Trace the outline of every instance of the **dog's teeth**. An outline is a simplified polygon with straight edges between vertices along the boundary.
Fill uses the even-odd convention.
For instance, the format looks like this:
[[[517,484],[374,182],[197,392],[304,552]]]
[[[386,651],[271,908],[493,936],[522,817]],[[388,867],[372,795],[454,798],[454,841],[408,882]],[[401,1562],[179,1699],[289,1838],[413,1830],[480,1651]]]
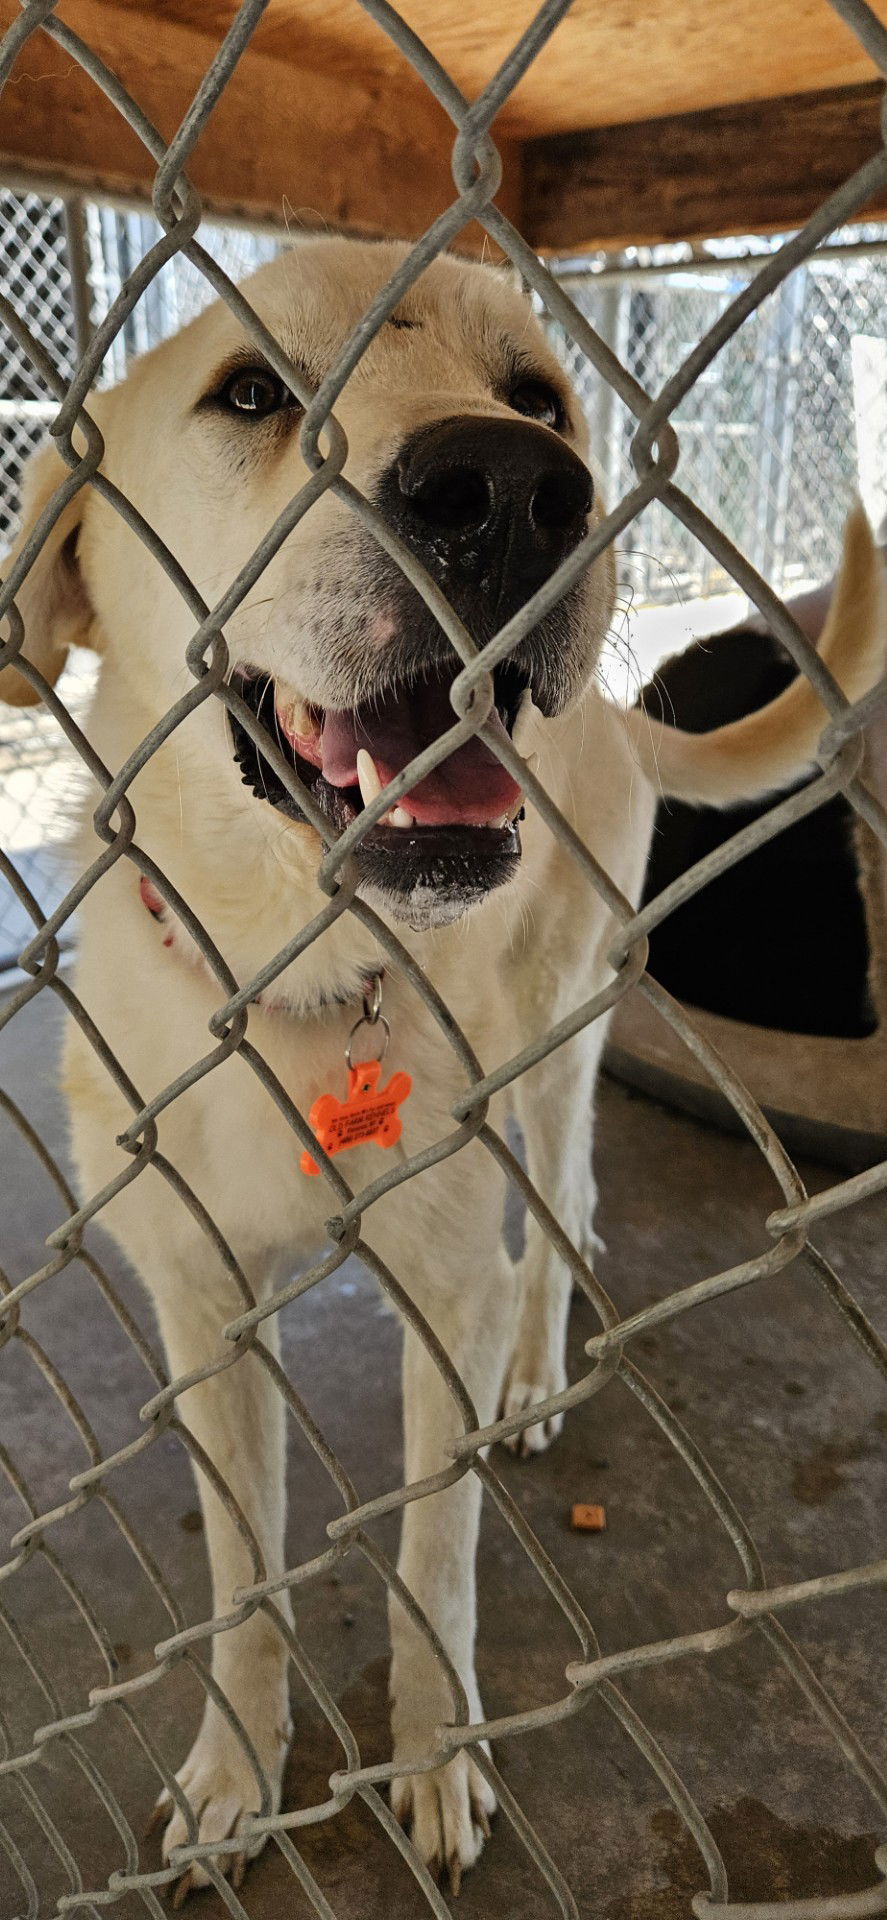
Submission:
[[[505,817],[505,824],[512,824],[518,819],[523,809],[524,803],[524,797],[522,793],[510,811]]]
[[[357,779],[364,806],[369,806],[382,790],[382,783],[372,756],[366,749],[359,749],[356,758]]]
[[[277,710],[285,732],[292,739],[302,739],[311,740],[318,736],[320,730],[315,710],[299,699],[293,699]]]
[[[396,828],[411,828],[414,824],[413,816],[399,804],[390,809],[386,817],[386,823]]]

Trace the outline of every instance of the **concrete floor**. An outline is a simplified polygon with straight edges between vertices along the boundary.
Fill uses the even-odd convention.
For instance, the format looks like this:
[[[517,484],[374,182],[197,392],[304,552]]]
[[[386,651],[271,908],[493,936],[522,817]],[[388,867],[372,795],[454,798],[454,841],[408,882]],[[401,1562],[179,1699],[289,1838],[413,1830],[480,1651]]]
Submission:
[[[887,1392],[806,1273],[796,1266],[773,1281],[703,1308],[637,1343],[634,1357],[695,1435],[753,1529],[771,1580],[805,1577],[884,1554]],[[706,1814],[725,1857],[734,1901],[851,1891],[873,1883],[877,1809],[763,1643],[753,1635],[727,1653],[657,1667],[626,1679],[623,1692],[657,1735]],[[494,1456],[503,1479],[594,1622],[605,1651],[721,1622],[724,1591],[740,1579],[735,1553],[671,1447],[624,1388],[614,1382],[570,1417],[556,1449],[532,1464]],[[565,1724],[501,1744],[498,1765],[572,1888],[583,1920],[678,1920],[707,1881],[696,1848],[646,1763],[603,1707],[595,1700]],[[604,1084],[597,1151],[606,1285],[626,1312],[760,1248],[774,1187],[755,1149]],[[283,1314],[284,1360],[363,1494],[399,1483],[398,1330],[366,1277],[352,1265]],[[576,1645],[524,1556],[494,1512],[485,1519],[480,1565],[479,1674],[489,1713],[557,1698]],[[31,1295],[25,1318],[83,1404],[105,1451],[131,1436],[150,1385],[132,1348],[86,1275],[76,1266]],[[366,1761],[386,1757],[386,1630],[380,1585],[355,1554],[338,1579],[300,1589],[298,1628],[356,1734]],[[887,1640],[883,1589],[832,1600],[787,1616],[787,1625],[881,1765],[887,1760],[883,1708]],[[112,1523],[96,1502],[51,1531],[54,1548],[104,1622],[126,1678],[146,1666],[168,1623]],[[114,1493],[163,1567],[189,1619],[206,1617],[208,1589],[194,1487],[177,1441],[165,1436],[111,1478]],[[338,1920],[418,1920],[428,1906],[367,1810],[355,1802],[331,1823],[303,1830],[299,1843]],[[81,1443],[19,1341],[0,1360],[3,1436],[42,1511],[63,1497],[68,1476],[86,1461]],[[2,1600],[28,1631],[68,1711],[103,1677],[99,1658],[69,1593],[40,1556],[2,1586]],[[92,1888],[124,1861],[123,1841],[59,1741],[28,1774]],[[34,1267],[59,1205],[33,1156],[0,1113],[4,1268],[14,1282]],[[53,1078],[59,1016],[42,1004],[18,1017],[0,1040],[0,1079],[57,1149],[63,1136]],[[532,1920],[556,1909],[513,1832],[501,1816],[480,1867],[466,1880],[458,1907],[463,1920]],[[823,1226],[820,1243],[882,1330],[886,1203],[879,1199]],[[28,1862],[39,1894],[31,1909],[0,1863],[0,1915],[49,1914],[72,1882],[10,1780],[0,1783],[1,1816]],[[83,1753],[98,1759],[139,1834],[153,1799],[152,1771],[118,1715],[80,1733]],[[296,1736],[284,1792],[290,1805],[320,1801],[340,1752],[311,1701],[295,1693]],[[185,1752],[198,1714],[197,1691],[176,1673],[139,1698],[146,1725],[174,1765]],[[315,1552],[335,1507],[321,1472],[299,1447],[291,1460],[291,1558]],[[250,1871],[240,1898],[252,1920],[308,1915],[309,1908],[281,1854],[272,1846]],[[14,1752],[49,1712],[19,1656],[0,1640],[3,1706]],[[567,1512],[577,1499],[606,1504],[606,1532],[573,1534]],[[572,1322],[572,1376],[581,1371],[594,1317],[577,1301]],[[24,1518],[18,1498],[0,1496],[4,1539]],[[215,1920],[223,1906],[212,1892],[193,1899],[194,1920]],[[136,1283],[121,1275],[122,1291],[145,1326],[150,1319]],[[128,1918],[145,1908],[130,1895],[111,1910]],[[836,1177],[814,1166],[805,1170],[813,1188]],[[115,1275],[120,1265],[98,1232],[94,1239]],[[141,1848],[144,1865],[158,1865],[157,1839]],[[385,1525],[379,1537],[393,1551],[396,1527]]]

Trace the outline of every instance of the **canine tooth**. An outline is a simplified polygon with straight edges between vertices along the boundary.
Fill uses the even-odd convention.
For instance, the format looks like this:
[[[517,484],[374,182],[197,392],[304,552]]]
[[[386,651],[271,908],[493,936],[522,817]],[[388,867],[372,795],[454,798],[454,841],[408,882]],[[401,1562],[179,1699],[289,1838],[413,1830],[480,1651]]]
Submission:
[[[366,749],[359,749],[356,758],[356,766],[358,783],[364,806],[369,806],[382,790],[382,784],[374,760]]]
[[[524,806],[524,795],[521,793],[511,810],[506,814],[504,824],[511,824],[517,819]]]
[[[390,825],[397,828],[411,828],[414,824],[414,820],[407,810],[396,804],[389,812],[386,818]]]

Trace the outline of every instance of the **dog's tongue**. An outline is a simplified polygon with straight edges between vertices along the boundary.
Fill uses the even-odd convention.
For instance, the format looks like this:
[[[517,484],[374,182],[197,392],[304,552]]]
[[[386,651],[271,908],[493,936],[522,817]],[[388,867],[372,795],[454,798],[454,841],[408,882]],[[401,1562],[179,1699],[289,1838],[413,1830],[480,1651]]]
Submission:
[[[326,710],[321,737],[322,769],[325,779],[337,788],[357,785],[356,756],[363,747],[372,757],[383,785],[388,783],[415,756],[453,726],[456,717],[449,700],[450,679],[434,678],[392,693],[373,704],[345,712]],[[479,738],[474,737],[458,749],[400,801],[419,824],[483,826],[498,822],[518,804],[521,790],[505,767]],[[490,722],[505,741],[507,734],[499,715],[493,712]]]

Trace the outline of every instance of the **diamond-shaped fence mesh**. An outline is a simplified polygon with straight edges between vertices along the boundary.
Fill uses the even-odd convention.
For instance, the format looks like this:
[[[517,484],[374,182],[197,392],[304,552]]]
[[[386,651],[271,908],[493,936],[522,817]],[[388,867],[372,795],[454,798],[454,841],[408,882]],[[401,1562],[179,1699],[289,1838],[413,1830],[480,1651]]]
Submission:
[[[294,363],[225,270],[244,264],[197,239],[200,205],[186,175],[190,155],[264,9],[245,0],[176,137],[163,142],[101,60],[40,0],[0,42],[0,79],[38,25],[102,87],[154,158],[156,229],[88,212],[95,335],[77,359],[58,246],[60,208],[10,202],[22,271],[0,298],[0,316],[13,341],[13,402],[52,401],[51,431],[68,469],[3,585],[4,654],[42,701],[41,731],[18,751],[12,722],[2,726],[11,765],[43,791],[66,738],[93,823],[71,883],[53,910],[4,853],[1,869],[33,929],[16,957],[26,980],[1,1007],[5,1028],[54,1002],[77,1037],[69,1086],[75,1120],[87,1082],[104,1131],[79,1158],[93,1173],[76,1196],[26,1115],[4,1094],[5,1117],[54,1183],[57,1225],[3,1282],[3,1364],[28,1364],[53,1449],[45,1486],[29,1487],[10,1431],[0,1461],[20,1514],[2,1572],[5,1660],[23,1665],[33,1686],[29,1723],[4,1725],[3,1789],[48,1843],[64,1886],[56,1912],[163,1911],[159,1897],[198,1864],[231,1914],[248,1914],[236,1871],[240,1856],[268,1838],[292,1877],[293,1911],[336,1912],[299,1846],[305,1828],[336,1825],[358,1800],[409,1868],[424,1911],[449,1911],[432,1872],[436,1846],[394,1818],[405,1776],[417,1807],[423,1780],[472,1755],[476,1846],[494,1792],[538,1887],[539,1910],[579,1915],[570,1875],[509,1785],[508,1754],[524,1740],[600,1706],[617,1719],[698,1849],[697,1915],[839,1920],[887,1911],[887,1851],[875,1847],[864,1890],[794,1901],[737,1899],[695,1794],[625,1693],[632,1677],[753,1641],[806,1701],[831,1748],[872,1797],[872,1824],[883,1834],[887,1783],[806,1652],[795,1624],[887,1579],[884,1558],[769,1585],[748,1527],[694,1440],[645,1380],[635,1361],[643,1336],[745,1288],[761,1293],[792,1263],[857,1335],[860,1366],[887,1371],[884,1343],[816,1244],[820,1226],[887,1187],[887,1162],[809,1195],[772,1126],[687,1014],[645,973],[646,935],[675,897],[650,901],[641,913],[492,715],[493,675],[613,542],[650,551],[649,595],[665,568],[687,589],[733,581],[764,613],[831,715],[819,747],[823,775],[775,806],[753,837],[766,840],[839,788],[880,847],[887,845],[885,812],[860,773],[862,728],[879,709],[883,688],[850,707],[759,569],[786,585],[833,560],[854,471],[853,450],[832,425],[838,399],[854,392],[864,485],[880,486],[867,394],[878,393],[879,267],[835,287],[813,251],[887,182],[887,152],[866,165],[794,236],[733,282],[685,287],[664,330],[650,288],[551,275],[493,203],[500,172],[489,128],[569,5],[548,0],[478,100],[469,104],[386,0],[361,0],[455,124],[453,205],[401,259],[321,374]],[[599,418],[609,410],[607,512],[500,631],[478,645],[409,546],[343,471],[349,446],[336,414],[379,331],[469,220],[478,220],[519,270],[570,349]],[[570,1048],[632,990],[685,1042],[764,1156],[777,1200],[748,1256],[622,1316],[596,1279],[586,1206],[564,1207],[557,1166],[522,1168],[505,1139],[502,1096]],[[225,637],[255,587],[257,606],[289,534],[335,501],[371,549],[385,549],[463,663],[449,690],[454,722],[338,831],[250,703]],[[363,898],[354,854],[390,807],[476,734],[522,790],[531,828],[559,850],[575,896],[608,910],[611,927],[575,1005],[550,986],[490,1060],[471,1045],[472,998],[491,989],[439,960],[460,929],[409,938]],[[254,350],[304,408],[299,443],[310,474],[232,578],[190,579],[132,498],[105,475],[90,395],[199,305],[205,289],[225,302]],[[490,1443],[575,1410],[604,1388],[641,1409],[692,1475],[707,1520],[736,1558],[719,1607],[702,1626],[606,1655],[595,1637],[593,1598],[572,1591],[502,1482]],[[166,708],[137,719],[119,764],[106,765],[80,700],[29,662],[18,602],[60,515],[84,487],[98,496],[186,630]],[[185,898],[144,839],[152,774],[176,764],[181,841],[207,828],[191,769],[189,724],[198,714],[234,726],[321,841],[316,912],[245,968],[218,947],[195,899]],[[311,1025],[273,1007],[295,963],[323,943],[355,943],[358,971],[384,972],[384,1007],[422,1038],[440,1093],[404,1148],[354,1192],[302,1112],[298,1049]],[[430,1445],[408,1439],[404,1482],[371,1495],[350,1475],[277,1355],[277,1321],[356,1253],[407,1323],[408,1366],[425,1407],[446,1409]],[[517,1673],[509,1711],[486,1721],[472,1687],[467,1621],[434,1584],[482,1497],[534,1570],[574,1641],[574,1656],[546,1703],[527,1707]],[[478,1389],[478,1352],[495,1331],[509,1281],[482,1229],[484,1187],[504,1177],[528,1206],[531,1230],[583,1293],[599,1321],[580,1379],[502,1418]],[[335,1572],[358,1554],[391,1599],[396,1648],[409,1647],[432,1701],[390,1757],[368,1763],[339,1700],[303,1642],[288,1599]],[[240,1144],[226,1117],[268,1112],[268,1161],[279,1134],[319,1163],[316,1253],[297,1279],[259,1272],[260,1228],[242,1260],[236,1223]],[[146,1543],[133,1492],[146,1452],[182,1447],[203,1478],[208,1526],[236,1541],[236,1578],[208,1618],[186,1621],[178,1597],[174,1549],[161,1566]],[[130,1431],[110,1433],[101,1406],[81,1408],[30,1322],[31,1307],[76,1284],[112,1316],[145,1386],[134,1387]],[[339,1763],[314,1801],[279,1806],[275,1771],[249,1718],[265,1672],[283,1665],[339,1743]],[[66,1566],[66,1539],[87,1526],[109,1528],[157,1629],[152,1656],[124,1680],[100,1610]],[[174,945],[162,1003],[151,997],[135,934],[112,1007],[101,941],[72,982],[59,958],[77,906],[113,898],[145,928],[138,893]],[[203,1690],[216,1742],[253,1783],[246,1811],[202,1825],[212,1786],[177,1779],[175,1724],[151,1717],[164,1688]],[[273,1545],[272,1442],[293,1427],[328,1482],[333,1517],[312,1556],[284,1565]],[[90,1246],[89,1225],[106,1217],[145,1272],[167,1261],[179,1288],[213,1273],[196,1346],[155,1275],[167,1363]],[[120,1746],[136,1745],[175,1809],[175,1845],[160,1866],[148,1864],[117,1783]],[[96,1848],[66,1837],[56,1821],[55,1766],[77,1768],[91,1819],[108,1828],[115,1863],[90,1879]],[[452,1246],[475,1265],[480,1317],[458,1336],[432,1289]],[[36,1651],[44,1583],[62,1586],[90,1654]],[[21,1914],[47,1910],[12,1825],[0,1830]],[[139,1015],[156,1021],[153,1079],[136,1087],[123,1061]],[[887,34],[859,0],[836,5],[887,72]],[[737,835],[680,884],[681,898],[742,856],[749,836]],[[252,1436],[249,1460],[216,1447],[235,1397]],[[806,540],[791,503],[817,464],[816,542]],[[379,1540],[389,1515],[403,1516],[406,1546],[399,1573]],[[335,993],[321,1017],[347,1028],[361,1009]],[[400,1264],[406,1243],[423,1246],[430,1284]],[[763,489],[754,394],[766,388]],[[269,1039],[271,1018],[287,1026],[288,1065]],[[827,343],[811,376],[805,327]],[[201,1023],[176,1024],[189,994]]]
[[[48,347],[60,372],[71,375],[75,360],[75,340],[70,295],[70,283],[64,249],[64,210],[61,201],[46,202],[31,193],[20,197],[6,191],[0,197],[0,216],[3,228],[4,291],[22,313],[36,337]],[[25,347],[4,329],[2,333],[4,402],[20,404],[22,421],[26,421],[28,404],[44,407],[43,422],[49,397],[44,384]],[[35,440],[43,431],[36,414]],[[3,521],[3,533],[9,531],[10,518]]]
[[[682,471],[696,498],[781,593],[790,593],[826,576],[837,565],[847,493],[860,486],[870,517],[878,527],[887,511],[887,421],[883,357],[887,301],[887,263],[882,256],[883,227],[871,225],[833,235],[829,247],[798,268],[728,342],[672,414],[681,442]],[[743,244],[711,241],[705,249],[648,249],[646,258],[560,269],[558,280],[643,386],[654,392],[780,243],[757,240]],[[624,574],[637,604],[661,603],[732,591],[732,579],[697,540],[654,500],[620,537]],[[581,350],[564,338],[565,360],[591,410],[604,409],[599,424],[607,451],[608,498],[624,487],[631,475],[632,417],[614,396],[604,394]]]
[[[22,876],[51,907],[64,895],[67,883],[66,839],[76,807],[76,764],[60,748],[57,727],[40,708],[0,713],[0,769],[2,773],[3,844]],[[63,202],[0,192],[0,283],[60,372],[70,374],[76,361],[75,324]],[[2,452],[0,456],[0,544],[9,544],[17,522],[21,477],[29,456],[43,440],[56,409],[46,382],[22,345],[0,325]],[[102,386],[123,378],[130,361],[188,322],[214,296],[205,279],[189,261],[176,256],[165,265],[111,343],[97,377]],[[91,205],[71,215],[83,223],[89,314],[94,325],[104,319],[135,264],[160,235],[154,219]],[[277,241],[238,230],[205,228],[204,243],[236,281],[278,252]],[[27,932],[28,920],[12,887],[0,879],[0,969],[10,966]],[[74,713],[81,717],[95,678],[91,662],[82,655],[65,676],[64,697]]]
[[[696,498],[780,593],[798,592],[827,576],[838,563],[846,500],[857,487],[876,528],[887,517],[887,264],[884,226],[874,223],[836,233],[723,348],[716,363],[677,408],[684,468]],[[705,250],[675,247],[646,250],[645,258],[593,259],[558,270],[559,282],[644,388],[654,390],[780,242],[758,239],[744,243],[711,242]],[[660,647],[648,647],[641,612],[648,607],[681,607],[686,617],[668,636],[678,643],[699,625],[722,624],[721,607],[707,611],[694,602],[731,595],[723,610],[732,613],[736,584],[700,541],[655,499],[625,529],[619,540],[620,612],[608,685],[633,694]],[[6,264],[4,292],[27,313],[35,335],[64,369],[73,364],[73,323],[62,203],[8,193],[0,195],[0,253]],[[13,777],[4,786],[5,844],[53,903],[64,889],[65,871],[56,793],[32,776],[54,758],[53,730],[40,711],[4,718],[4,765]],[[0,331],[4,346],[0,471],[0,539],[9,540],[15,527],[22,470],[54,414],[49,392],[21,346]],[[204,278],[188,260],[176,254],[159,273],[111,343],[97,378],[104,385],[123,378],[130,360],[188,322],[213,295]],[[103,319],[132,267],[161,231],[152,219],[91,205],[83,209],[91,318]],[[553,340],[590,416],[608,500],[630,482],[633,417],[562,328],[554,325]],[[206,226],[203,241],[235,281],[280,251],[280,241],[241,230]],[[25,923],[13,890],[0,884],[0,966],[10,964]],[[92,676],[82,661],[78,673],[86,693]]]

